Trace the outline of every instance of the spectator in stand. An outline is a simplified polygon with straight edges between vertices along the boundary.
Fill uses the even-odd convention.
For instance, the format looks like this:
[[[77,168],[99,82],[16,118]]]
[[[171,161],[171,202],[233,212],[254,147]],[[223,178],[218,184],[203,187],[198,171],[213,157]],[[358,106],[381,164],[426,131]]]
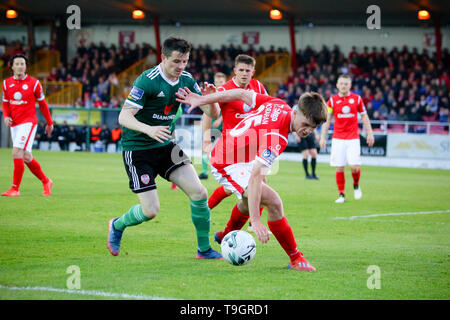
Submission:
[[[120,124],[116,124],[114,128],[111,132],[111,137],[112,143],[114,143],[116,147],[116,151],[119,151],[120,147],[119,145],[123,132],[122,128],[118,125]]]
[[[67,135],[67,142],[70,147],[71,142],[72,143],[74,143],[78,144],[78,133],[74,126],[72,125],[70,125],[66,137]]]
[[[111,131],[106,124],[103,124],[101,130],[100,135],[100,139],[102,142],[104,147],[104,151],[106,152],[109,144],[111,141]]]
[[[93,144],[100,140],[100,136],[102,129],[100,126],[99,122],[97,122],[96,125],[91,128],[90,133],[90,142]]]
[[[41,120],[38,124],[36,134],[35,136],[36,146],[37,149],[40,149],[40,143],[43,141],[47,141],[48,139],[48,137],[46,133],[45,132],[45,123],[42,121]]]

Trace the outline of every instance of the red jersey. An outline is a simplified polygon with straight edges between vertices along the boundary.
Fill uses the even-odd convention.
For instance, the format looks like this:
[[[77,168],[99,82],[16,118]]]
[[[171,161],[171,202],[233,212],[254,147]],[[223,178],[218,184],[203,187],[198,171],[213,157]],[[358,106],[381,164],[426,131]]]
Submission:
[[[366,110],[361,97],[354,93],[350,92],[348,96],[341,96],[338,94],[331,97],[328,102],[328,112],[334,114],[334,123],[333,138],[342,139],[359,139],[359,130],[357,113],[365,114]]]
[[[37,100],[39,102],[39,106],[46,120],[48,125],[52,124],[50,113],[44,99],[45,99],[42,87],[39,80],[28,75],[26,75],[21,79],[17,79],[12,76],[4,80],[2,85],[3,91],[3,111],[4,117],[12,117],[12,127],[21,124],[30,122],[37,125],[37,118],[35,105]]]
[[[253,108],[249,106],[242,101],[238,100],[239,101],[235,101],[224,103],[219,104],[221,111],[223,122],[222,129],[222,133],[235,127]],[[262,83],[255,79],[251,79],[246,89],[251,90],[257,93],[268,95]],[[217,89],[218,92],[234,89],[244,89],[238,85],[233,78]]]
[[[252,108],[255,108],[231,130],[224,131],[221,139],[219,139],[211,153],[211,164],[219,171],[227,166],[237,163],[247,163],[256,160],[260,161],[265,165],[270,167],[276,157],[280,155],[286,147],[288,142],[288,136],[292,129],[291,119],[292,115],[292,110],[283,100],[271,97],[266,95],[254,93]]]

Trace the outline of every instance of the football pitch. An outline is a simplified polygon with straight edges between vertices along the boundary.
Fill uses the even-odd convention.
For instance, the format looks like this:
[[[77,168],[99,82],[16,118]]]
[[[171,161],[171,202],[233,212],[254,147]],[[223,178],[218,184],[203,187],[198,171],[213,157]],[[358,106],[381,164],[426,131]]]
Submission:
[[[191,221],[188,199],[181,190],[171,190],[169,182],[157,177],[161,209],[155,220],[125,229],[120,256],[113,257],[106,247],[108,220],[120,216],[137,202],[137,197],[128,188],[128,181],[120,154],[78,153],[34,151],[34,155],[47,175],[54,181],[51,197],[43,197],[41,184],[26,167],[19,198],[0,197],[0,299],[179,299],[234,300],[367,299],[450,299],[450,171],[362,166],[361,185],[364,197],[357,202],[353,198],[351,174],[346,168],[347,203],[334,204],[337,195],[334,169],[327,164],[318,164],[319,181],[305,180],[301,163],[281,161],[278,174],[268,176],[268,182],[282,197],[286,216],[294,232],[299,248],[318,272],[304,272],[289,270],[287,256],[273,236],[264,246],[258,240],[255,259],[245,266],[233,266],[223,261],[195,260],[196,244],[194,227]],[[214,231],[223,230],[237,197],[231,195],[212,211],[211,240],[213,248],[221,250],[213,240]],[[12,176],[11,149],[0,149],[0,186],[2,192],[10,187]],[[208,180],[202,180],[210,194],[218,185],[211,175]],[[264,210],[263,222],[268,216]]]

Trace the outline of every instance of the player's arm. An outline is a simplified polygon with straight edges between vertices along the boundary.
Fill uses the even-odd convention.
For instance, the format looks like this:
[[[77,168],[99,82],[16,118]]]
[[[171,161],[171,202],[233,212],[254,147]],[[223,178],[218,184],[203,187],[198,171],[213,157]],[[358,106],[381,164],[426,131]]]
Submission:
[[[320,143],[320,148],[324,149],[326,146],[326,139],[331,122],[332,117],[332,113],[328,112],[327,118],[326,122],[322,124],[320,140],[319,145]]]
[[[374,138],[373,131],[371,126],[369,117],[368,117],[367,113],[363,113],[362,115],[361,113],[361,119],[367,133],[366,141],[368,146],[371,147],[374,145]]]
[[[203,135],[202,148],[202,152],[208,153],[212,150],[211,146],[212,145],[211,138],[211,123],[212,119],[208,115],[204,113],[202,117],[202,131]]]
[[[44,95],[42,86],[38,80],[37,82],[34,89],[34,94],[38,103],[39,107],[40,110],[46,121],[45,133],[50,137],[52,132],[54,128],[52,119],[50,111]]]
[[[3,84],[4,90],[3,88],[2,103],[2,108],[3,112],[4,122],[6,126],[11,126],[12,124],[12,119],[10,116],[10,107],[9,100],[5,98],[6,88],[5,80]]]
[[[253,92],[248,90],[240,89],[234,89],[223,91],[201,96],[192,92],[187,88],[181,89],[176,93],[177,97],[177,101],[191,106],[187,112],[191,112],[194,108],[201,106],[210,104],[218,102],[219,103],[235,101],[240,100],[248,105],[252,106],[255,104],[254,97],[257,95]]]
[[[130,101],[126,100],[119,115],[118,121],[120,125],[129,129],[144,133],[145,134],[161,143],[165,142],[162,140],[167,140],[171,139],[170,131],[168,126],[151,126],[137,120],[135,116],[142,108],[142,107]]]
[[[265,165],[258,161],[254,161],[252,171],[247,189],[248,203],[249,209],[250,219],[253,229],[259,240],[263,243],[268,242],[269,238],[269,234],[267,229],[261,222],[260,211],[260,207],[262,191],[262,185],[269,168]]]

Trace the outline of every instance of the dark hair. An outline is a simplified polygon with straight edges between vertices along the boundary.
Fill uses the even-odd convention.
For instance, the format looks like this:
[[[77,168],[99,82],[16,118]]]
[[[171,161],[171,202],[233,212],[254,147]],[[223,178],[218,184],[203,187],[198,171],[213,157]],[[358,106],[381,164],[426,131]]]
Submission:
[[[318,126],[327,120],[327,105],[323,97],[319,94],[315,92],[306,92],[301,95],[298,101],[298,108],[303,114],[306,118],[310,120],[316,126]]]
[[[14,62],[14,59],[19,58],[23,58],[25,61],[26,65],[28,65],[28,60],[26,56],[22,54],[17,54],[15,55],[11,58],[9,62],[9,65],[11,68]]]
[[[164,41],[162,49],[162,54],[167,57],[170,57],[173,51],[177,51],[183,54],[188,53],[191,51],[191,44],[187,41],[177,36],[171,36]]]
[[[239,54],[235,59],[235,66],[239,63],[243,63],[249,65],[255,66],[256,61],[255,60],[254,58],[248,55],[243,54]]]

